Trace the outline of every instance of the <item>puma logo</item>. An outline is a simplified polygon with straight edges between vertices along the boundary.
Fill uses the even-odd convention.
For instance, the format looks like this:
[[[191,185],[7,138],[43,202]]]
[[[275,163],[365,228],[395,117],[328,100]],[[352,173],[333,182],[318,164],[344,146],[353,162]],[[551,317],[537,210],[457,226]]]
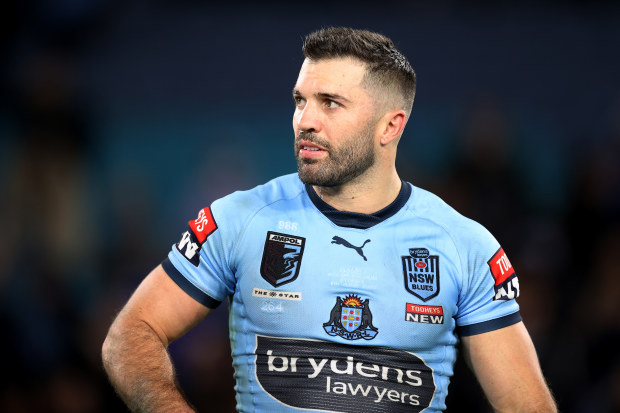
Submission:
[[[363,253],[363,249],[366,244],[372,240],[368,239],[359,247],[356,247],[346,240],[338,236],[334,236],[332,239],[331,243],[333,244],[342,245],[348,248],[354,249],[364,260],[365,261],[367,261],[367,259]]]

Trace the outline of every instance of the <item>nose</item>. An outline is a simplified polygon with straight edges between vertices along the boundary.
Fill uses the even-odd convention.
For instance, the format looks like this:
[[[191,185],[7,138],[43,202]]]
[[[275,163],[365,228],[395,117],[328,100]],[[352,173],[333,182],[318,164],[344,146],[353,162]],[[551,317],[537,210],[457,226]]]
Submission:
[[[319,132],[321,128],[320,114],[317,108],[311,102],[307,102],[302,108],[297,108],[295,112],[294,119],[294,125],[299,131],[310,132]]]

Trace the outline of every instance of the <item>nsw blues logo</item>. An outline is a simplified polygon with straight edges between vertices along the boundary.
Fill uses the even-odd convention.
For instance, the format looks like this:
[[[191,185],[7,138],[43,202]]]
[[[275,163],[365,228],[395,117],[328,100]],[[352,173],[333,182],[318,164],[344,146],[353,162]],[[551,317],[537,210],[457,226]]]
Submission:
[[[362,338],[366,340],[371,340],[377,335],[378,329],[372,325],[372,314],[369,307],[369,299],[362,301],[357,295],[350,295],[343,298],[337,297],[336,304],[332,309],[330,315],[330,320],[322,325],[329,336],[339,336],[349,340],[356,340]]]
[[[269,231],[266,238],[260,270],[262,277],[273,286],[276,287],[292,282],[298,277],[300,269],[305,243],[305,238]]]
[[[402,262],[405,288],[409,292],[423,301],[427,301],[438,295],[440,287],[439,270],[439,257],[436,255],[429,255],[428,249],[422,248],[410,249],[410,256],[402,256]]]

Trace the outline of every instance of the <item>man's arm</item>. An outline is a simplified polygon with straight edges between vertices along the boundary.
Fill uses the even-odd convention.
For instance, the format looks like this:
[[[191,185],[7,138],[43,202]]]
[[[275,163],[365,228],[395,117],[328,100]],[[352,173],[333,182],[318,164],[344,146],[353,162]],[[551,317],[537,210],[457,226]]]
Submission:
[[[523,323],[518,323],[507,327],[478,335],[466,336],[462,338],[464,354],[478,379],[488,399],[495,411],[500,412],[557,412],[554,400],[545,382],[532,341]]]
[[[114,321],[103,344],[102,353],[103,364],[111,382],[118,393],[132,411],[139,412],[193,412],[176,384],[174,369],[167,348],[168,344],[186,332],[207,316],[210,310],[190,297],[168,276],[160,265],[153,270],[142,282]]]

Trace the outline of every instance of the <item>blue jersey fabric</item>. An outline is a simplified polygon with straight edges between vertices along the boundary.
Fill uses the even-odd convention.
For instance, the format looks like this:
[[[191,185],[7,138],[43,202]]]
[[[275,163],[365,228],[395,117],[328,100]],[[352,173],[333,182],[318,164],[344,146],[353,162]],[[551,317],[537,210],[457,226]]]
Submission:
[[[337,211],[321,200],[310,186],[304,185],[295,173],[278,178],[248,191],[240,191],[217,200],[190,222],[180,242],[175,244],[162,266],[172,279],[191,296],[212,309],[228,297],[230,306],[230,332],[238,411],[427,412],[443,411],[460,335],[479,334],[519,322],[518,282],[510,264],[495,238],[481,225],[462,216],[436,196],[405,181],[395,202],[373,215]]]

